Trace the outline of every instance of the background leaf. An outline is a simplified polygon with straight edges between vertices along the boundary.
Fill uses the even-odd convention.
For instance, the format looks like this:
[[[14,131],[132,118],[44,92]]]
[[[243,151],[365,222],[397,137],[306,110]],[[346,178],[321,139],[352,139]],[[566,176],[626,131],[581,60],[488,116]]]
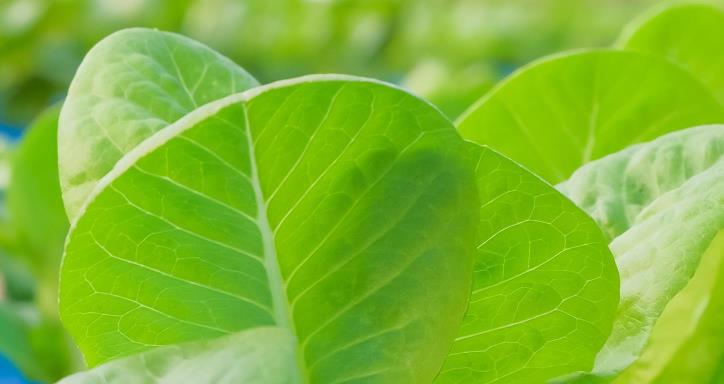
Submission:
[[[610,246],[616,258],[622,285],[621,302],[612,334],[598,358],[594,372],[604,377],[614,375],[638,359],[642,352],[647,356],[655,354],[659,366],[665,363],[670,354],[665,352],[668,343],[684,343],[688,335],[684,329],[679,329],[680,334],[668,336],[669,340],[661,348],[655,338],[648,341],[655,323],[660,316],[666,317],[670,300],[682,291],[686,294],[686,285],[702,284],[714,289],[719,283],[690,282],[709,247],[715,252],[719,247],[710,245],[724,226],[724,185],[720,182],[724,176],[724,126],[717,125],[694,128],[670,134],[648,143],[636,146],[604,158],[581,168],[561,188],[576,202],[595,217],[614,238]],[[703,288],[696,299],[690,298],[689,306],[696,300],[706,305],[708,295],[717,297],[718,293]],[[696,314],[692,321],[708,322],[700,314]],[[703,272],[696,275],[706,279],[718,278]],[[643,352],[648,342],[653,349],[650,353]],[[715,312],[718,305],[715,299],[710,304]]]
[[[724,116],[722,108],[708,90],[686,71],[656,56],[634,52],[602,50],[563,54],[544,59],[517,71],[474,105],[458,121],[459,131],[464,138],[497,150],[553,183],[561,182],[581,165],[636,143],[650,140],[665,133],[696,125],[720,122]]]
[[[38,282],[36,297],[46,315],[57,318],[57,279],[62,251],[69,224],[63,207],[58,176],[57,135],[57,127],[60,107],[53,107],[41,115],[31,126],[14,155],[11,167],[11,181],[7,193],[7,206],[10,225],[14,234],[12,255],[26,262],[35,275]]]
[[[201,105],[227,95],[243,91],[257,85],[257,81],[232,61],[196,41],[172,33],[136,28],[119,31],[107,37],[88,52],[70,86],[61,117],[64,127],[59,139],[60,178],[65,206],[69,216],[72,220],[97,181],[107,173],[121,157],[142,141]]]
[[[724,231],[720,231],[718,235],[701,258],[700,264],[691,280],[668,304],[655,324],[646,348],[639,359],[622,373],[614,382],[618,384],[643,382],[660,384],[674,382],[717,383],[715,375],[724,358],[724,331],[721,326],[724,322],[724,260]]]
[[[550,185],[503,156],[487,148],[471,144],[479,159],[476,170],[477,183],[481,202],[477,252],[471,299],[468,310],[451,352],[436,383],[536,383],[573,371],[590,369],[597,353],[609,335],[618,300],[618,277],[615,264],[604,237],[593,220]]]
[[[701,3],[679,3],[661,6],[643,15],[628,25],[619,41],[618,45],[626,49],[648,52],[662,55],[689,70],[709,87],[722,103],[724,100],[724,77],[721,73],[721,69],[724,64],[724,12],[719,6]]]

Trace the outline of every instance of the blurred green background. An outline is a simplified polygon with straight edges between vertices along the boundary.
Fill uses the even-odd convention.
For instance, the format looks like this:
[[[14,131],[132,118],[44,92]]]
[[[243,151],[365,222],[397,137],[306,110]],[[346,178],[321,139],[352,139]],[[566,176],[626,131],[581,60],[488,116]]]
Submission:
[[[1,0],[0,5],[0,123],[21,127],[52,101],[60,99],[85,52],[95,43],[108,34],[125,27],[141,26],[179,32],[210,45],[236,61],[264,83],[310,73],[345,73],[373,77],[405,85],[435,102],[454,118],[496,80],[518,66],[541,56],[566,49],[609,45],[628,20],[657,1],[650,0],[337,0]]]
[[[23,151],[12,153],[25,128],[42,111],[61,100],[84,54],[104,36],[122,28],[141,26],[182,33],[211,46],[238,62],[263,83],[313,73],[342,73],[373,77],[402,85],[438,105],[452,120],[502,78],[518,67],[543,56],[569,49],[610,46],[626,23],[659,1],[647,0],[184,0],[0,0],[0,202],[9,183],[12,156],[23,157]],[[34,209],[39,213],[34,222],[47,226],[43,247],[29,247],[18,242],[16,229],[10,227],[4,202],[0,204],[0,383],[24,383],[12,366],[19,367],[29,378],[49,382],[84,367],[57,318],[57,270],[67,224],[57,195],[50,196],[56,186],[43,185],[42,191],[49,197]],[[25,178],[58,181],[52,152],[36,163],[25,162],[33,171],[24,170]],[[33,140],[53,140],[57,108],[40,120],[52,130],[39,132]],[[23,350],[2,350],[3,343],[25,346]]]

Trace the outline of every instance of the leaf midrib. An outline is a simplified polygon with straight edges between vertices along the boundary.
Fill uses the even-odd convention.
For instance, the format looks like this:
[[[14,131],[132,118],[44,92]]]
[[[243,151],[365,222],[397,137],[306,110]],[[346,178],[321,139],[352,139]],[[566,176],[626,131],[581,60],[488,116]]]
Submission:
[[[139,143],[119,159],[110,171],[97,180],[77,212],[71,217],[69,233],[73,232],[89,207],[103,191],[110,187],[113,182],[136,164],[139,159],[173,139],[181,137],[181,133],[193,127],[210,116],[231,105],[237,103],[241,106],[244,114],[244,122],[248,141],[251,170],[250,182],[254,191],[258,211],[255,222],[260,231],[264,252],[264,264],[272,298],[273,310],[272,315],[278,327],[286,329],[296,339],[295,348],[296,357],[293,384],[306,384],[310,382],[308,370],[303,350],[300,346],[285,291],[277,257],[273,234],[266,212],[266,204],[263,198],[254,151],[254,144],[248,119],[248,102],[255,97],[275,89],[315,81],[348,81],[368,83],[382,83],[376,80],[352,76],[330,74],[332,75],[309,75],[287,80],[283,80],[253,88],[221,98],[198,107]],[[65,261],[66,251],[61,261],[61,270]]]
[[[274,235],[268,219],[266,205],[264,199],[258,172],[258,168],[248,114],[247,102],[242,102],[242,107],[250,165],[250,180],[253,190],[257,207],[256,222],[260,232],[263,248],[264,262],[272,300],[273,312],[274,319],[278,326],[288,330],[295,339],[295,352],[296,358],[293,383],[308,383],[309,381],[305,363],[304,350],[300,347],[289,304],[289,300],[285,291],[285,286],[279,265],[274,239]]]

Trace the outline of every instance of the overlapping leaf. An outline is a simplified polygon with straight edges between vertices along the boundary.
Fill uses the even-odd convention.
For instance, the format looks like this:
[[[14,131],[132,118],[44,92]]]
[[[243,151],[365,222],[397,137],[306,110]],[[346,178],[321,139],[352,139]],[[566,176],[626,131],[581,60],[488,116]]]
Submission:
[[[479,160],[476,169],[477,185],[481,201],[477,252],[471,299],[468,310],[451,352],[435,383],[505,383],[540,382],[573,371],[590,369],[597,353],[609,335],[618,300],[618,278],[616,268],[604,237],[594,221],[546,182],[490,149],[471,144]]]
[[[643,352],[642,360],[633,365],[621,379],[622,383],[655,378],[664,369],[686,371],[686,361],[673,357],[699,345],[708,348],[714,361],[701,365],[710,371],[701,374],[712,374],[711,367],[716,365],[722,350],[721,338],[714,336],[706,344],[696,335],[717,319],[721,309],[716,289],[721,285],[719,267],[721,248],[715,240],[724,227],[724,128],[719,124],[677,132],[609,156],[581,168],[560,188],[599,221],[613,240],[611,244],[621,276],[622,296],[613,332],[597,359],[595,372],[599,377],[609,378],[636,361]],[[685,319],[685,325],[676,322]],[[653,326],[660,317],[661,323]]]
[[[564,180],[581,165],[636,143],[647,141],[669,132],[696,125],[719,122],[724,116],[722,108],[708,89],[689,73],[676,65],[654,55],[635,52],[602,50],[568,53],[541,60],[521,69],[499,85],[465,113],[458,122],[459,130],[464,138],[490,147],[519,162],[550,182],[557,183]]]
[[[249,74],[230,60],[198,42],[176,34],[138,28],[122,30],[109,36],[88,53],[80,66],[68,91],[68,100],[62,109],[63,132],[59,137],[60,182],[63,190],[63,199],[69,218],[75,219],[79,209],[97,182],[127,153],[142,141],[201,105],[225,96],[246,90],[259,84]]]
[[[724,11],[719,7],[711,4],[685,3],[667,4],[657,8],[635,20],[626,28],[618,44],[625,49],[641,51],[662,55],[689,70],[711,89],[721,102],[724,102],[724,76],[722,76],[722,67],[724,63]]]
[[[453,127],[434,107],[400,90],[374,81],[348,77],[314,76],[257,88],[203,105],[133,146],[133,139],[120,145],[101,133],[103,129],[81,111],[108,112],[103,121],[115,123],[112,133],[123,129],[127,115],[102,108],[109,100],[88,96],[81,86],[74,86],[61,115],[60,151],[69,157],[79,148],[130,147],[108,173],[94,166],[90,172],[76,166],[87,161],[85,151],[76,159],[61,159],[61,175],[84,175],[79,183],[69,182],[64,193],[73,222],[61,273],[61,314],[91,365],[167,345],[214,338],[274,325],[291,334],[292,368],[284,378],[290,382],[427,382],[436,374],[451,343],[468,299],[477,217],[477,197],[467,154]],[[117,55],[103,56],[105,44],[127,44],[120,34],[95,49],[95,66],[86,65],[75,82],[102,88],[102,79],[116,86],[103,61],[115,62]],[[137,117],[130,117],[127,123],[136,128]],[[95,133],[85,138],[77,134],[87,130]],[[87,196],[80,208],[76,205],[80,196]],[[187,89],[175,89],[182,97]]]

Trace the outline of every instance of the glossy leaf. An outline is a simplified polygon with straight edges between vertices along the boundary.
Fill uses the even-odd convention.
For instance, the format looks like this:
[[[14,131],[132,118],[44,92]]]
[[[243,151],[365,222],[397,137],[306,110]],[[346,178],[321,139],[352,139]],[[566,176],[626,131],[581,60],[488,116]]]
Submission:
[[[430,382],[438,370],[453,338],[467,303],[474,250],[477,196],[468,159],[454,127],[432,106],[400,90],[374,81],[342,76],[315,76],[263,86],[204,105],[148,138],[129,152],[96,185],[73,222],[61,273],[61,314],[91,365],[165,345],[218,337],[264,326],[277,325],[295,336],[294,367],[288,381],[324,383],[367,380],[381,383]],[[78,125],[63,112],[60,129],[61,137]],[[78,195],[73,191],[65,191],[72,201]]]
[[[658,56],[634,52],[601,50],[569,53],[543,59],[517,71],[474,105],[458,121],[459,131],[464,138],[497,150],[553,183],[564,181],[581,165],[639,142],[647,141],[669,132],[696,125],[719,122],[724,117],[724,113],[714,97],[699,81],[686,71]]]
[[[117,32],[104,39],[87,54],[71,84],[62,112],[64,131],[59,137],[60,180],[66,210],[72,221],[77,216],[78,210],[99,179],[109,172],[116,162],[143,140],[200,106],[216,99],[254,87],[258,84],[249,74],[230,60],[198,42],[176,34],[137,28]]]
[[[537,383],[572,371],[591,369],[596,355],[609,335],[617,304],[619,288],[616,267],[605,238],[593,220],[549,184],[492,150],[472,144],[479,156],[476,174],[481,201],[477,253],[470,305],[451,352],[436,383]]]
[[[689,70],[710,88],[720,101],[724,103],[724,77],[721,70],[724,65],[724,11],[716,5],[697,3],[679,3],[660,6],[638,18],[628,25],[619,41],[618,45],[626,49],[648,52],[662,55]]]
[[[668,341],[659,342],[661,335],[650,337],[657,318],[667,319],[669,310],[676,311],[680,305],[669,303],[678,294],[686,295],[689,285],[698,298],[683,299],[691,306],[695,300],[704,303],[708,302],[707,295],[719,295],[705,288],[698,295],[696,285],[713,288],[717,283],[690,281],[695,274],[707,249],[720,249],[711,245],[717,235],[724,227],[724,156],[724,126],[704,126],[670,134],[649,143],[643,144],[609,156],[581,168],[560,188],[600,222],[614,238],[610,246],[615,256],[621,276],[621,301],[612,334],[598,357],[594,373],[603,378],[609,378],[636,361],[643,352],[647,360],[654,356],[658,366],[665,365],[677,343],[683,343],[688,336],[682,329],[680,335],[668,335]],[[641,363],[657,370],[652,361]],[[707,271],[696,274],[706,280]],[[647,344],[656,350],[643,351]],[[716,300],[710,303],[716,307]]]

